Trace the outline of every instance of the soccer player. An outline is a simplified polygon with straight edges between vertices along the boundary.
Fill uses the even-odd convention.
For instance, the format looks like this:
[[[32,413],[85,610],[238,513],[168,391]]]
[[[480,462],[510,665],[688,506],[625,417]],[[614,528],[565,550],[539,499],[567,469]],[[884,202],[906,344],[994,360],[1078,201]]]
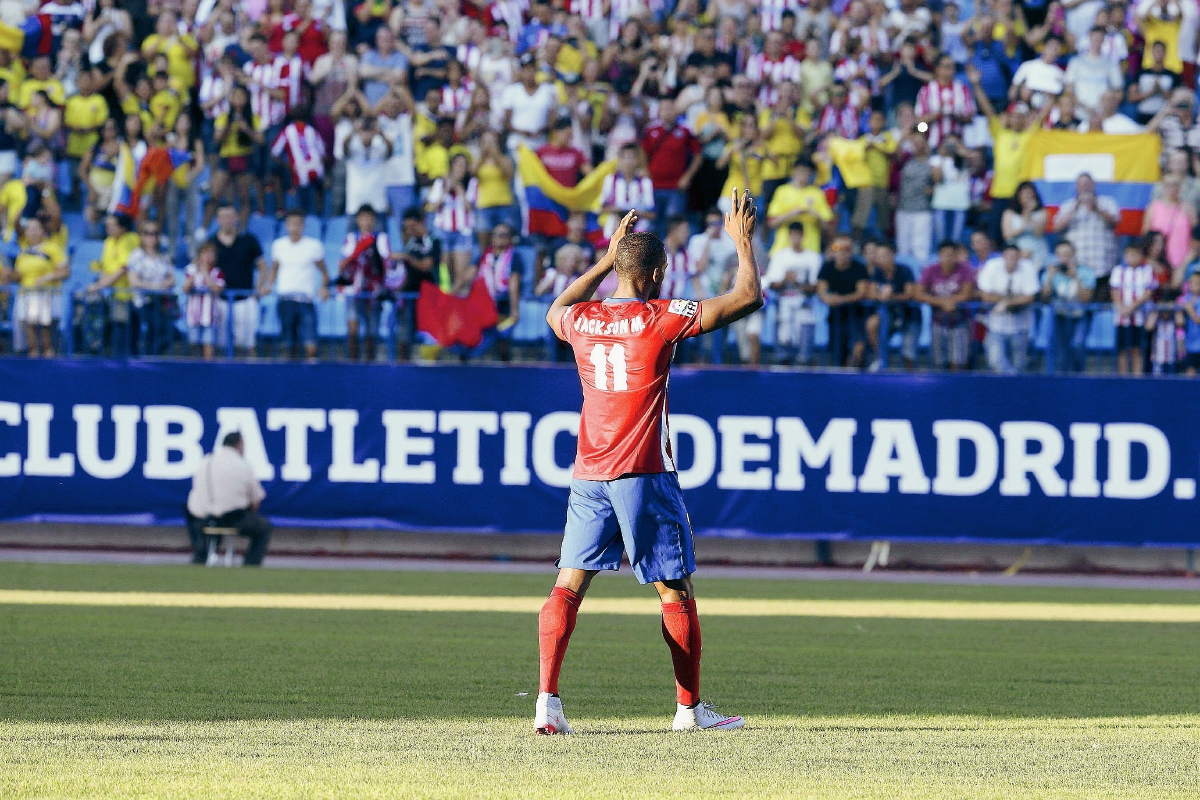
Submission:
[[[754,198],[736,190],[724,226],[735,243],[738,263],[734,285],[727,294],[701,301],[657,299],[666,269],[664,243],[649,232],[633,232],[638,212],[630,211],[619,224],[602,259],[568,287],[552,304],[546,319],[557,336],[573,348],[584,393],[576,457],[557,581],[539,616],[540,678],[534,729],[541,734],[571,733],[558,692],[558,678],[581,601],[598,570],[619,570],[623,550],[628,553],[636,579],[642,584],[653,583],[662,603],[662,632],[671,652],[678,691],[674,730],[731,729],[744,726],[742,717],[721,715],[699,697],[701,637],[690,575],[695,571],[692,531],[675,470],[668,431],[666,392],[674,348],[681,340],[719,330],[763,307],[763,296],[751,241],[756,227]],[[618,280],[616,294],[603,302],[589,301],[603,280],[615,268]]]

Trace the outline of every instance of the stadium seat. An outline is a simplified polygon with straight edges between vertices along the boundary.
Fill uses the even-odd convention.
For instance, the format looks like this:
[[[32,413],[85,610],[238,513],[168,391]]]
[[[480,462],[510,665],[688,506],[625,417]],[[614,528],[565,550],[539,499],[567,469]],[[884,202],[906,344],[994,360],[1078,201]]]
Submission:
[[[269,253],[271,244],[277,237],[278,223],[274,218],[259,214],[255,214],[250,217],[247,227],[247,231],[256,237],[259,241],[264,253]]]
[[[88,227],[82,213],[67,212],[62,215],[62,220],[68,231],[68,239],[71,244],[76,244],[82,242],[87,238]]]
[[[316,216],[310,215],[305,217],[305,222],[304,235],[320,240],[322,237],[322,219]]]
[[[103,250],[103,242],[96,240],[84,240],[77,243],[70,259],[71,274],[65,284],[71,288],[80,288],[91,283],[94,277],[91,268],[91,262],[100,260]]]
[[[401,230],[399,225],[393,217],[389,216],[387,219],[387,232],[390,245],[394,250],[399,250],[403,241]]]
[[[327,253],[330,245],[334,245],[340,248],[345,239],[346,234],[349,229],[351,221],[351,217],[341,216],[328,219],[326,223],[324,235],[324,242],[327,244]]]

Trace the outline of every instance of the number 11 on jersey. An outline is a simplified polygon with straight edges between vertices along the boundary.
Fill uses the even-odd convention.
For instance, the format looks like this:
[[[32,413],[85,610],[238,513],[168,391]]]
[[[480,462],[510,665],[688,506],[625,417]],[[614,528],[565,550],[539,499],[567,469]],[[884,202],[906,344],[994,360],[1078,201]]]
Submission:
[[[594,368],[594,386],[600,390],[608,390],[608,365],[612,366],[612,391],[628,390],[627,367],[624,345],[614,344],[607,351],[604,345],[596,343],[591,352],[590,361]]]

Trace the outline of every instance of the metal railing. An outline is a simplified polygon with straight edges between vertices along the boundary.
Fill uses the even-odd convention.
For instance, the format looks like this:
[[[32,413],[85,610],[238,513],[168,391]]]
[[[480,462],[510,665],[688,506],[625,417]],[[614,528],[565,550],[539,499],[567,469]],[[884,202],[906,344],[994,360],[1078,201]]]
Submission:
[[[117,358],[198,357],[202,348],[189,343],[187,293],[109,288],[98,292],[69,288],[62,291],[61,315],[56,324],[56,353],[64,357],[103,356]],[[1034,303],[1027,306],[1033,318],[1028,339],[1028,372],[1115,372],[1115,329],[1112,305],[1099,303]],[[314,303],[320,359],[338,359],[347,356],[347,319],[355,302],[369,303],[366,326],[358,326],[359,340],[373,339],[389,361],[407,359],[418,345],[414,310],[417,294],[383,296],[339,296]],[[928,358],[931,332],[931,307],[910,301],[865,301],[843,307],[855,318],[854,325],[829,324],[830,309],[814,297],[806,300],[813,317],[813,361],[802,366],[843,367],[836,355],[850,350],[844,336],[860,337],[867,318],[878,315],[878,349],[867,357],[884,370],[895,364],[905,331],[894,329],[895,314],[908,314],[908,326],[918,326],[918,354]],[[277,296],[228,289],[215,297],[217,313],[212,329],[213,354],[229,359],[241,357],[300,357],[299,343],[288,353],[284,345],[294,338],[281,329]],[[518,360],[559,361],[573,358],[543,321],[550,299],[528,297],[520,301],[520,323],[511,331],[512,356]],[[738,363],[738,337],[746,334],[735,329],[717,332],[685,344],[678,355],[679,363]],[[21,291],[13,285],[0,285],[0,354],[23,352],[27,344],[19,321],[22,313]],[[768,295],[760,338],[764,366],[795,362],[795,346],[778,342],[779,298]],[[957,307],[970,330],[972,367],[985,369],[981,324],[992,307],[983,302],[967,302]],[[1153,335],[1172,331],[1176,305],[1148,304],[1142,309],[1148,317],[1157,311],[1161,330],[1144,332],[1142,349],[1147,360]],[[486,346],[461,357],[477,356]],[[1181,349],[1178,340],[1165,349]]]

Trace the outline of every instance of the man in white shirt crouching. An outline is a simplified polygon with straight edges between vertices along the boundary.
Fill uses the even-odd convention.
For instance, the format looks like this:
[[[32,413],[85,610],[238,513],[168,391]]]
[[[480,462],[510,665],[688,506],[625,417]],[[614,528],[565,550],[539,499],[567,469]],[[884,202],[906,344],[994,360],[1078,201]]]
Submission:
[[[194,552],[192,564],[204,564],[207,556],[207,543],[203,531],[204,526],[236,528],[240,535],[249,537],[251,543],[243,561],[246,566],[261,566],[273,528],[270,521],[257,511],[266,493],[243,456],[243,440],[240,433],[232,432],[225,436],[220,446],[203,459],[194,477],[186,508],[188,526]]]

